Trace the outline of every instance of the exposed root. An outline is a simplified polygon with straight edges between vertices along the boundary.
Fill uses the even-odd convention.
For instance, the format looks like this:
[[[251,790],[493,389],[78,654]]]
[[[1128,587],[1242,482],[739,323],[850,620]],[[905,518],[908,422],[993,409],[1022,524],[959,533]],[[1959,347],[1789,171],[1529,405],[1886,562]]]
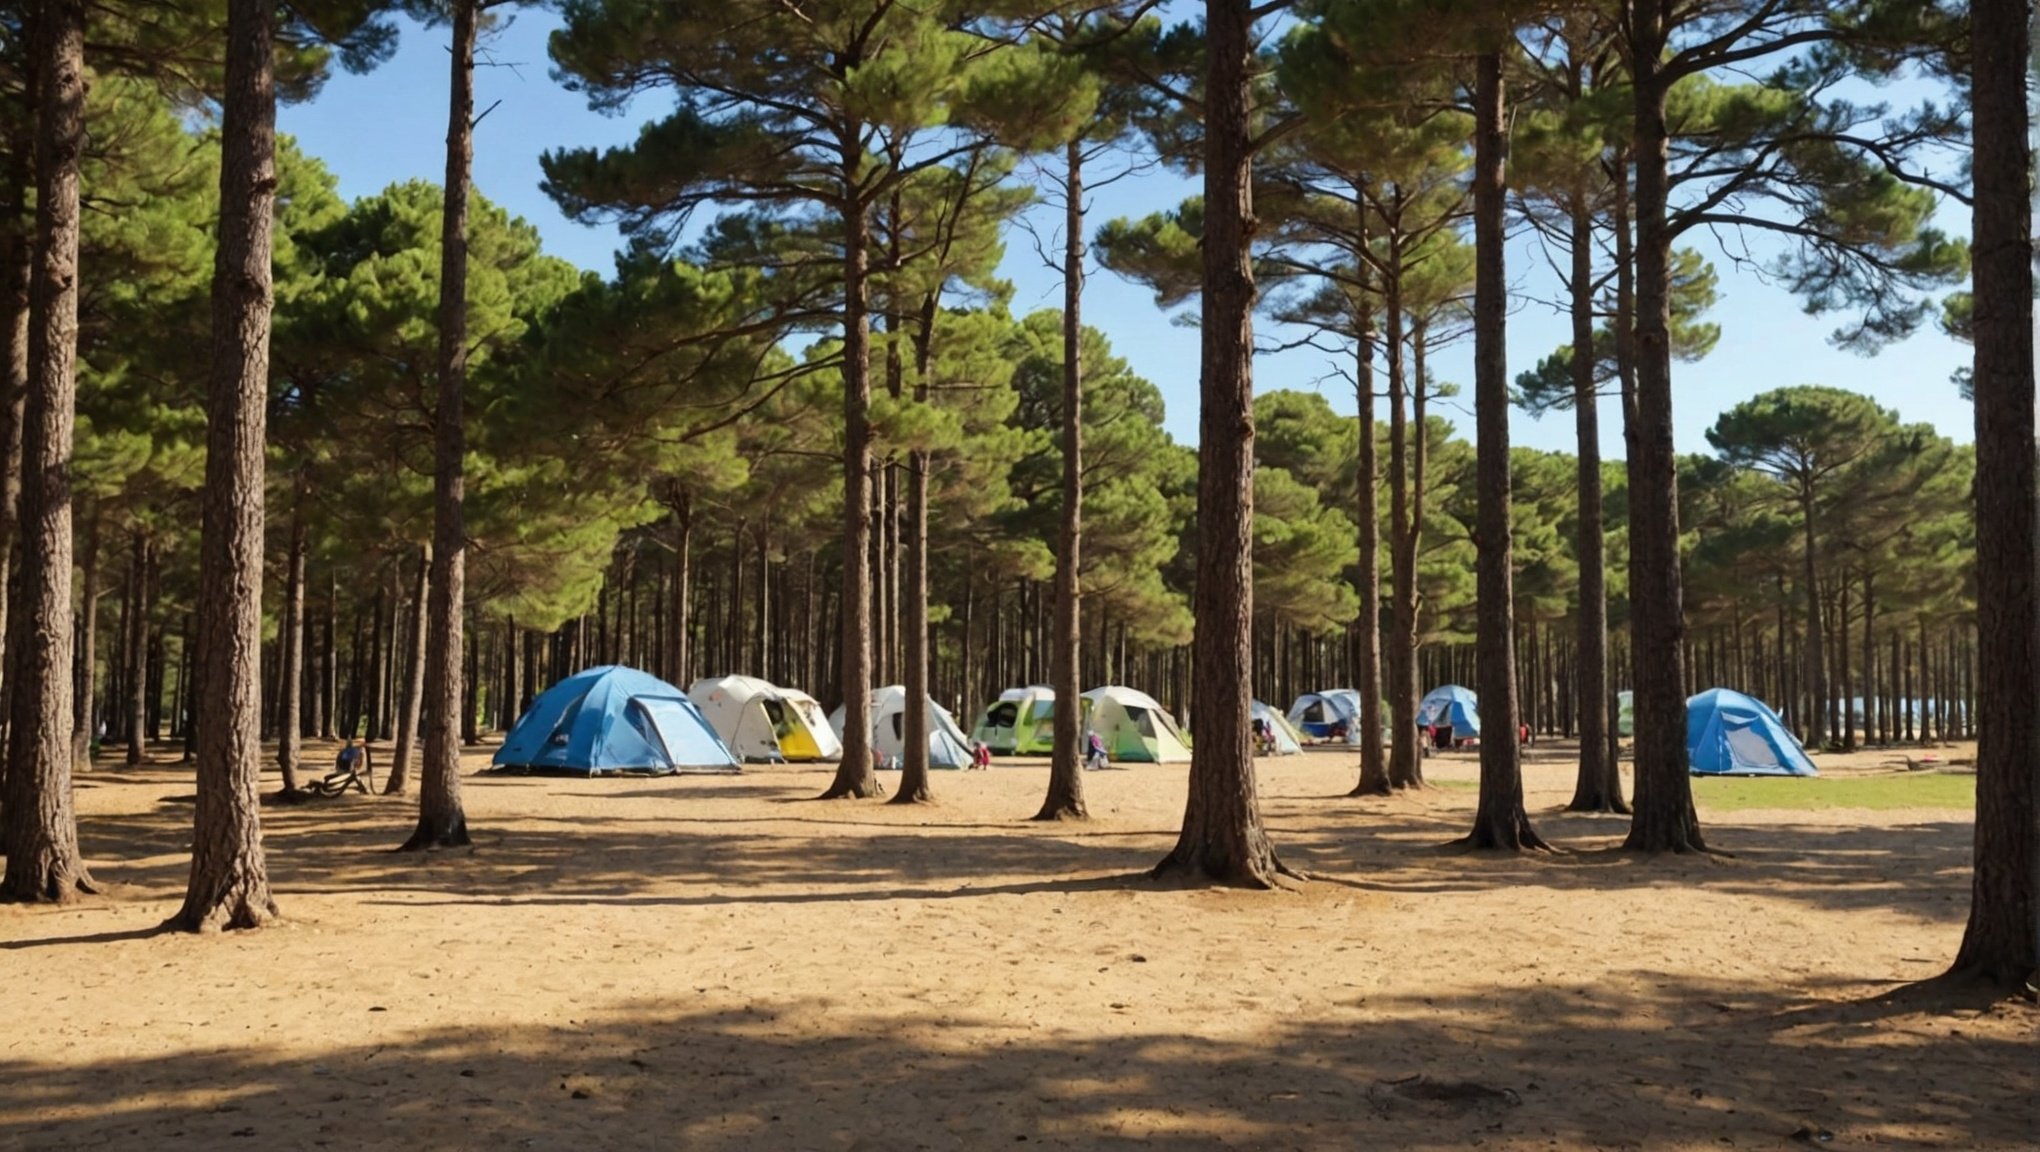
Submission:
[[[1290,891],[1311,880],[1307,873],[1288,867],[1270,850],[1264,862],[1240,861],[1213,867],[1212,862],[1187,859],[1180,849],[1158,863],[1148,874],[1151,880],[1176,883],[1186,887],[1218,886],[1261,891]]]
[[[1048,801],[1030,820],[1034,821],[1049,822],[1065,822],[1088,821],[1089,817],[1087,808],[1079,803]]]

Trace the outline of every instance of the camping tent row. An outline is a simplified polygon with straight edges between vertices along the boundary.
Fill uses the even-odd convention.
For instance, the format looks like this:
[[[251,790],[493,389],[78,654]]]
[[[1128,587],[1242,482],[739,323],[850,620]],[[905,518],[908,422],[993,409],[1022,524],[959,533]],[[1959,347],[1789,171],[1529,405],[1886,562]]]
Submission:
[[[755,677],[733,676],[696,680],[686,694],[733,752],[745,762],[768,763],[839,761],[843,748],[818,703],[804,692],[777,686]]]
[[[1131,688],[1111,684],[1081,694],[1084,730],[1098,735],[1111,760],[1175,764],[1190,761],[1189,741],[1168,711],[1150,696]],[[1007,690],[984,710],[973,732],[973,738],[986,744],[996,755],[1045,754],[1053,750],[1054,690],[1040,685]]]
[[[493,764],[500,768],[593,775],[607,774],[738,773],[738,760],[683,691],[647,673],[624,666],[602,666],[584,670],[557,683],[535,699],[494,756]]]
[[[890,764],[895,765],[904,758],[906,746],[904,734],[907,694],[903,686],[893,685],[876,689],[870,694],[871,740],[873,749]],[[972,758],[970,740],[956,723],[951,713],[929,699],[926,725],[931,769],[961,769],[969,767]],[[844,734],[846,710],[840,705],[828,718],[834,733],[840,738]]]

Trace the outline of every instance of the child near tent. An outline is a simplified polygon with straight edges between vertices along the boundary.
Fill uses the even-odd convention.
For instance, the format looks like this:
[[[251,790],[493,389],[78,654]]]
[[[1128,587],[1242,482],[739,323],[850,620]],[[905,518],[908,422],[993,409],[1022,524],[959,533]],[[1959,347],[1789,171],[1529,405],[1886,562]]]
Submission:
[[[1086,769],[1103,769],[1109,765],[1109,759],[1102,739],[1096,731],[1091,731],[1088,736],[1087,752],[1085,764]]]
[[[991,763],[991,751],[988,744],[982,741],[973,741],[971,766],[980,770],[989,770]]]

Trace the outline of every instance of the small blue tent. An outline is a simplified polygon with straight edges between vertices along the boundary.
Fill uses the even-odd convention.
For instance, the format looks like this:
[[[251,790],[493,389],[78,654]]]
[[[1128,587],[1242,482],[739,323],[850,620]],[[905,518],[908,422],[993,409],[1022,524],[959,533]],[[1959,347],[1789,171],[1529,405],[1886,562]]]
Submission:
[[[1735,691],[1716,688],[1692,697],[1687,703],[1687,742],[1690,770],[1693,774],[1730,775],[1814,776],[1818,773],[1801,745],[1772,710],[1762,702]]]
[[[1360,741],[1361,696],[1351,688],[1331,688],[1298,696],[1287,715],[1288,722],[1299,732],[1316,740],[1327,740],[1337,730],[1347,742],[1357,745]]]
[[[1456,685],[1445,685],[1433,690],[1421,699],[1417,714],[1417,723],[1420,728],[1429,729],[1450,723],[1454,740],[1463,740],[1477,737],[1480,732],[1480,720],[1477,708],[1477,696],[1472,690]]]
[[[622,666],[600,666],[569,676],[540,695],[513,729],[492,761],[498,767],[592,775],[609,774],[738,773],[739,763],[682,690],[640,670]]]

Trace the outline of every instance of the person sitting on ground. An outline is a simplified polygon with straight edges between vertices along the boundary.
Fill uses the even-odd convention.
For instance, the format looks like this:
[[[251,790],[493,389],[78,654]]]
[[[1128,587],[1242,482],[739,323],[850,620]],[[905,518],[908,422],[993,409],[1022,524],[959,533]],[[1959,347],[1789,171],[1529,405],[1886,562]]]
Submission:
[[[1086,768],[1095,770],[1104,768],[1109,765],[1109,758],[1102,739],[1097,732],[1093,731],[1088,734],[1087,753],[1085,763]]]
[[[368,791],[362,777],[370,771],[369,749],[355,737],[349,737],[336,756],[334,767],[322,782],[327,791],[340,791],[351,785]]]

